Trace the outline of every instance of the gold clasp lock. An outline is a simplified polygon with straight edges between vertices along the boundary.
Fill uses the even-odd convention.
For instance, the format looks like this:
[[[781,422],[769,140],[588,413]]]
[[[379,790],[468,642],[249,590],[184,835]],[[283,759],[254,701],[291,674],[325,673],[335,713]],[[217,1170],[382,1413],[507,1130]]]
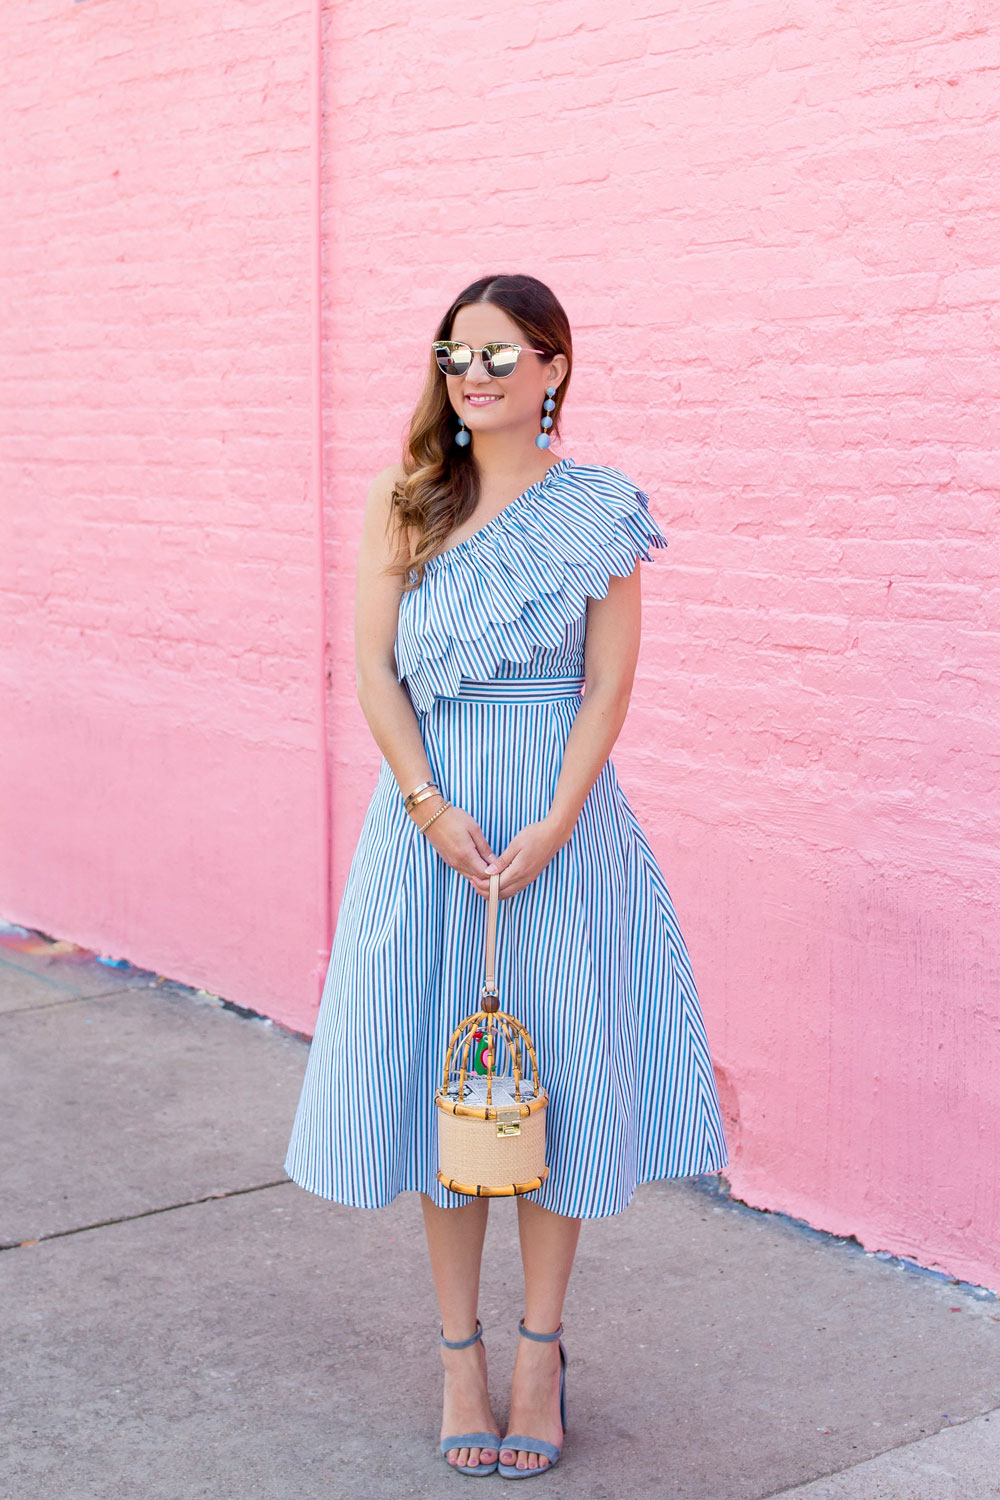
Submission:
[[[520,1136],[521,1128],[520,1109],[498,1109],[496,1119],[496,1133],[498,1137],[513,1136]]]

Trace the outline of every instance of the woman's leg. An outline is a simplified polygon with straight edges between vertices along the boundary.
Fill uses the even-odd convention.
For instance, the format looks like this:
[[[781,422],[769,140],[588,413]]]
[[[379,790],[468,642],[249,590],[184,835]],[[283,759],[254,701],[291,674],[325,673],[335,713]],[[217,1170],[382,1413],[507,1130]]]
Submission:
[[[464,1340],[476,1332],[481,1261],[490,1199],[475,1199],[457,1208],[440,1208],[423,1192],[421,1198],[433,1278],[439,1304],[444,1338],[453,1341]],[[498,1431],[488,1397],[485,1352],[481,1341],[459,1351],[440,1346],[444,1372],[444,1405],[441,1438],[460,1433]],[[497,1458],[497,1449],[449,1449],[448,1463],[474,1467],[480,1462],[491,1463]]]
[[[523,1197],[517,1197],[518,1224],[525,1283],[525,1327],[535,1333],[553,1333],[562,1321],[563,1304],[579,1237],[582,1220],[553,1213]],[[543,1343],[519,1337],[511,1393],[511,1404],[508,1431],[538,1438],[560,1446],[563,1439],[559,1402],[559,1373],[561,1367],[557,1342]],[[550,1461],[546,1457],[507,1448],[501,1443],[500,1462],[522,1468],[546,1467]]]

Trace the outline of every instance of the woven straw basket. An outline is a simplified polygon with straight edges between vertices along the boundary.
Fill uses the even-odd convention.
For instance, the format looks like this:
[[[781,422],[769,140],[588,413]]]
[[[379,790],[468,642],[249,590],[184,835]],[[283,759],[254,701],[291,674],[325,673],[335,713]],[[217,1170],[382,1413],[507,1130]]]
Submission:
[[[538,1189],[549,1173],[545,1161],[545,1113],[549,1098],[540,1085],[536,1052],[526,1029],[512,1016],[500,1010],[495,980],[495,951],[500,875],[492,875],[488,902],[485,973],[481,1009],[464,1019],[453,1032],[446,1054],[442,1084],[435,1094],[438,1124],[439,1158],[438,1180],[453,1193],[479,1197],[520,1195]],[[503,1043],[513,1070],[509,1075],[496,1073],[497,1049]],[[524,1078],[524,1056],[530,1061],[531,1079]]]

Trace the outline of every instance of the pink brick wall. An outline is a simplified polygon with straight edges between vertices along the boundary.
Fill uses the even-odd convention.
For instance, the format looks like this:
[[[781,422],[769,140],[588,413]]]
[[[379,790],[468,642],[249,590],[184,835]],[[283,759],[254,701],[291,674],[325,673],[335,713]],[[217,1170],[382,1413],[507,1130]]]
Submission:
[[[614,761],[660,858],[691,948],[730,1122],[733,1191],[747,1200],[1000,1289],[1000,992],[997,933],[998,500],[998,36],[986,4],[668,6],[529,3],[512,12],[418,0],[403,13],[369,1],[328,7],[325,29],[323,405],[335,908],[379,757],[354,699],[351,617],[358,520],[370,475],[396,457],[434,321],[458,288],[488,270],[526,270],[549,280],[575,325],[577,364],[560,452],[623,466],[647,489],[672,546],[645,570],[646,628],[634,703]],[[4,561],[4,606],[16,639],[1,668],[4,715],[16,728],[0,911],[137,959],[307,1028],[315,1010],[322,850],[317,848],[315,519],[310,506],[310,16],[254,5],[227,31],[229,11],[122,18],[105,0],[14,13],[18,157],[6,191],[22,210],[3,285],[16,356],[2,378],[18,409],[2,483],[14,501],[16,558]]]
[[[101,0],[74,6],[33,0],[3,13],[0,317],[3,327],[0,612],[0,913],[276,1014],[302,1014],[317,986],[324,929],[321,884],[318,579],[314,500],[310,492],[311,358],[310,18],[269,4],[123,7]]]

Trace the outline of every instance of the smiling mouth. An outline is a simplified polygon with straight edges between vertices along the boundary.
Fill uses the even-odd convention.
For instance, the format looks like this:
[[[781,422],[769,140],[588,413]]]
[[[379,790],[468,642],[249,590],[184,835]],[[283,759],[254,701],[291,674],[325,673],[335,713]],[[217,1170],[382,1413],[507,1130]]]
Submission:
[[[466,394],[465,399],[469,404],[476,405],[486,405],[504,399],[499,395],[480,395]]]

